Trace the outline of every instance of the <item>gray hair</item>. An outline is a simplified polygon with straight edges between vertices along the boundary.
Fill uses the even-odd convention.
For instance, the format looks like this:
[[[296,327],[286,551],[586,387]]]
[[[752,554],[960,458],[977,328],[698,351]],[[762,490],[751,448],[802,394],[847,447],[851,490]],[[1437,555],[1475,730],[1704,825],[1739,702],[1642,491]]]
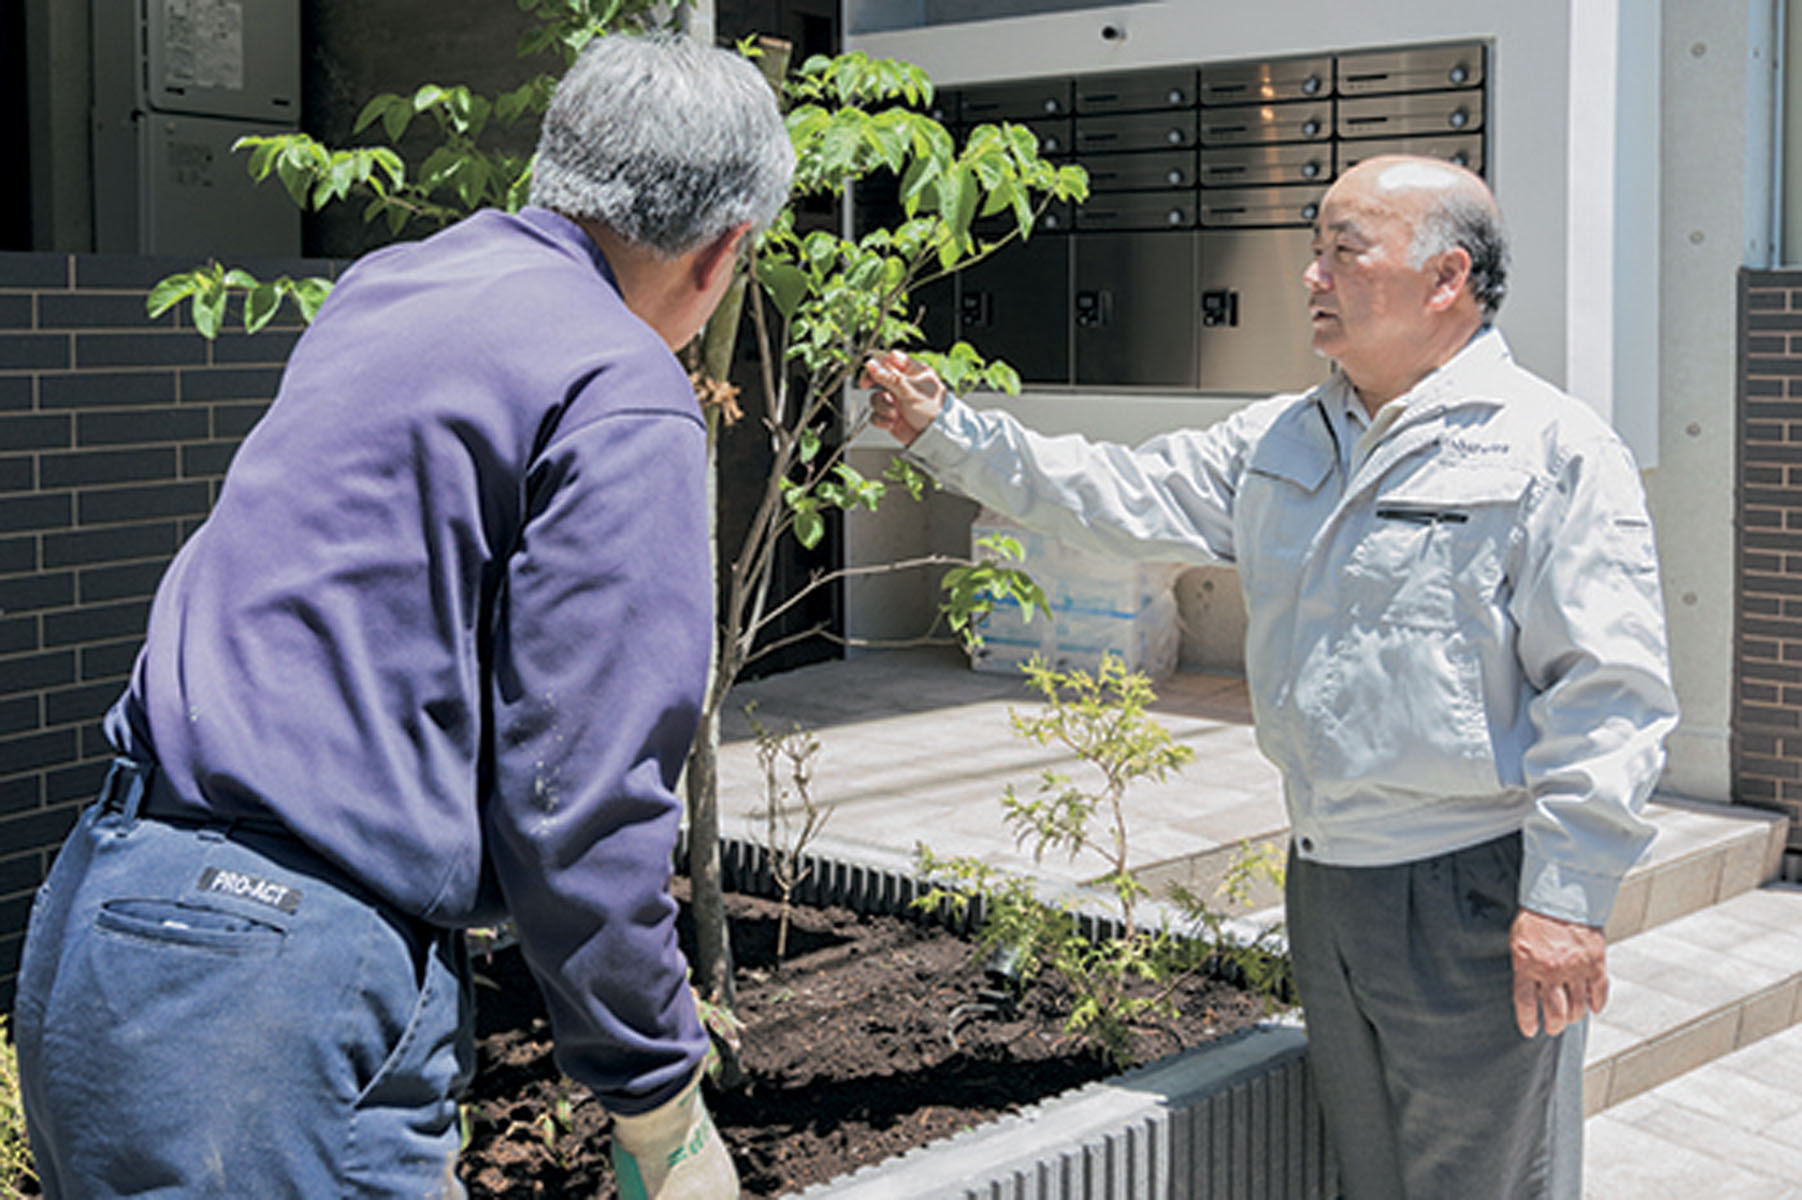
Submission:
[[[542,124],[530,202],[574,218],[596,220],[628,240],[671,258],[704,245],[743,223],[767,224],[787,201],[795,158],[773,91],[756,67],[742,56],[679,36],[610,35],[594,38],[556,88]]]
[[[1410,247],[1410,265],[1418,270],[1431,257],[1457,247],[1465,250],[1471,259],[1468,287],[1488,320],[1494,317],[1506,295],[1509,252],[1506,233],[1498,211],[1479,183],[1474,186],[1454,186],[1436,194],[1422,217],[1417,221]]]

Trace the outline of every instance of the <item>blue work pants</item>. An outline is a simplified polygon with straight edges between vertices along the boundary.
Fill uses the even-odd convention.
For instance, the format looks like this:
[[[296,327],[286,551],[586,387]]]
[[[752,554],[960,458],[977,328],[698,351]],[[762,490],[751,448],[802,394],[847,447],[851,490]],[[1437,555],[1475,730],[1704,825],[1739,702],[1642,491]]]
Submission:
[[[25,1110],[36,1164],[48,1197],[460,1197],[458,1097],[473,1071],[473,1014],[462,938],[394,914],[278,828],[155,819],[140,811],[154,768],[121,761],[60,852],[33,908],[18,979],[16,1033]]]

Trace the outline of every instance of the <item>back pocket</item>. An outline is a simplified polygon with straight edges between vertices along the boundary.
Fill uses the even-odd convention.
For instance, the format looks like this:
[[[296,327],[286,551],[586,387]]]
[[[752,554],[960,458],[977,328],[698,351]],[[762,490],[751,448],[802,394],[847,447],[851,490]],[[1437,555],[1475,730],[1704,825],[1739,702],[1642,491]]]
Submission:
[[[281,927],[235,913],[158,899],[121,899],[104,903],[95,916],[96,929],[106,934],[233,955],[273,954],[279,948],[285,935]]]

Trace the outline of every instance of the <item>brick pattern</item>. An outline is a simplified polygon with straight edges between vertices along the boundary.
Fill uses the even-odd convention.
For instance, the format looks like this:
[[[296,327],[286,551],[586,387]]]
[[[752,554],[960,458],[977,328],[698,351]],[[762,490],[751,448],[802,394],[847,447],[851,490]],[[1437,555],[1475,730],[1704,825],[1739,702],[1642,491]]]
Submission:
[[[30,901],[56,850],[103,777],[110,754],[100,724],[135,662],[155,586],[177,548],[208,514],[232,453],[271,399],[299,326],[279,321],[252,337],[231,326],[209,345],[180,313],[147,320],[144,300],[156,280],[195,265],[187,259],[0,252],[0,1011],[8,1011]],[[330,275],[334,264],[316,259],[242,264],[260,277]]]
[[[1741,270],[1739,292],[1738,462],[1736,484],[1737,551],[1736,688],[1733,725],[1733,790],[1736,801],[1784,809],[1792,817],[1787,849],[1802,852],[1802,270]]]

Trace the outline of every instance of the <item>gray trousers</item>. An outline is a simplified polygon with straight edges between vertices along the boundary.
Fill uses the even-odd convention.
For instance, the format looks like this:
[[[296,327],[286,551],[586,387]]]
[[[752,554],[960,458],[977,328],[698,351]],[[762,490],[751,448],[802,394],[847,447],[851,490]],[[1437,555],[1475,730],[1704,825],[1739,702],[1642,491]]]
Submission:
[[[1577,1200],[1581,1196],[1582,1074],[1586,1021],[1556,1038],[1522,1038],[1513,1016],[1509,928],[1516,911],[1521,849],[1518,834],[1446,855],[1394,867],[1348,868],[1309,863],[1291,853],[1287,882],[1287,921],[1296,977],[1309,1032],[1310,1058],[1347,1200]]]

